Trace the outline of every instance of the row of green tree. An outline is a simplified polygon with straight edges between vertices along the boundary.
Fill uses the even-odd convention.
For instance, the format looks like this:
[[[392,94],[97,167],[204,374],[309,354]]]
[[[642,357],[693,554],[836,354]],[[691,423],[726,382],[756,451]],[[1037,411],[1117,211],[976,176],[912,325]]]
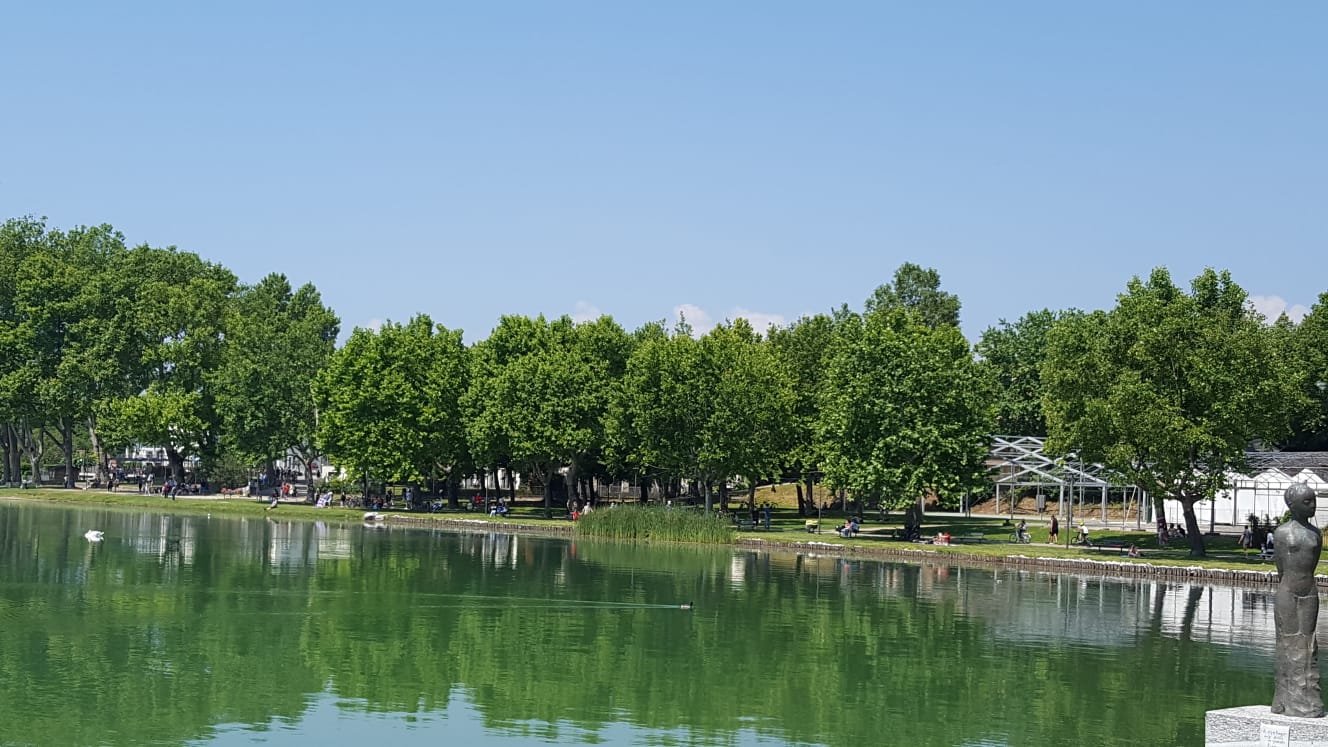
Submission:
[[[982,489],[992,418],[990,379],[958,328],[959,299],[941,290],[936,272],[905,264],[892,282],[880,288],[861,313],[844,309],[760,332],[740,318],[699,335],[685,322],[652,322],[630,333],[607,316],[591,321],[504,316],[488,338],[466,348],[460,334],[419,315],[407,323],[355,330],[313,385],[321,446],[354,473],[386,475],[398,481],[433,477],[453,481],[474,473],[519,472],[541,485],[548,506],[561,484],[574,496],[591,489],[595,480],[629,480],[644,491],[655,485],[669,498],[688,491],[708,505],[713,497],[726,502],[731,484],[740,480],[752,493],[761,482],[796,479],[804,506],[810,506],[816,482],[852,493],[855,498],[900,503],[935,494],[945,501]]]
[[[1049,450],[1070,459],[1100,463],[1152,495],[1159,516],[1166,498],[1181,503],[1194,555],[1205,552],[1193,506],[1222,488],[1229,473],[1243,471],[1249,448],[1321,448],[1326,441],[1324,380],[1328,378],[1328,293],[1299,324],[1283,316],[1269,325],[1227,272],[1204,271],[1184,291],[1163,268],[1130,282],[1109,312],[1038,311],[986,330],[974,347],[958,331],[960,300],[942,290],[937,272],[907,263],[856,312],[846,307],[759,333],[741,318],[697,337],[687,324],[651,323],[629,334],[607,317],[588,322],[505,316],[488,339],[466,349],[459,334],[421,317],[376,331],[357,330],[315,384],[324,447],[354,469],[397,475],[461,475],[503,466],[534,477],[544,486],[546,503],[564,470],[574,494],[593,477],[629,479],[674,495],[684,481],[697,495],[726,497],[735,476],[751,489],[765,480],[797,480],[801,505],[810,509],[815,483],[865,501],[898,507],[926,497],[954,506],[962,495],[989,490],[988,449],[992,433],[1048,436]]]
[[[270,464],[293,448],[310,448],[315,424],[310,384],[334,351],[340,323],[310,284],[293,291],[285,277],[273,273],[254,285],[241,285],[230,270],[174,248],[128,247],[122,235],[109,226],[50,229],[43,220],[13,219],[0,226],[0,441],[3,445],[3,481],[15,484],[24,472],[36,478],[52,447],[60,453],[66,486],[75,480],[75,446],[92,451],[99,471],[126,446],[140,444],[163,448],[177,479],[183,478],[185,463],[197,457],[216,472],[226,463]]]
[[[59,231],[29,218],[0,227],[0,407],[7,482],[20,474],[19,454],[40,462],[44,444],[58,443],[69,466],[76,433],[85,433],[93,451],[134,443],[164,446],[177,473],[188,456],[215,470],[228,461],[268,465],[291,448],[309,456],[321,450],[356,478],[439,485],[454,499],[463,476],[517,472],[543,487],[546,506],[561,487],[578,496],[601,480],[628,480],[642,489],[726,500],[731,485],[774,481],[796,481],[802,506],[810,508],[818,485],[857,500],[899,506],[930,497],[947,506],[989,489],[987,451],[992,433],[1047,435],[1052,452],[1106,465],[1153,497],[1182,503],[1195,553],[1204,552],[1193,505],[1216,491],[1252,445],[1316,448],[1324,445],[1328,339],[1328,293],[1301,322],[1262,319],[1227,272],[1204,271],[1184,290],[1161,268],[1131,282],[1108,311],[1037,311],[987,329],[973,346],[959,331],[960,300],[943,289],[937,272],[906,263],[857,310],[847,306],[761,331],[739,318],[698,335],[686,322],[652,322],[630,332],[606,316],[590,321],[503,316],[488,338],[473,344],[426,316],[354,332],[334,351],[339,322],[310,285],[294,291],[280,274],[246,287],[224,268],[175,249],[130,248],[110,226]]]

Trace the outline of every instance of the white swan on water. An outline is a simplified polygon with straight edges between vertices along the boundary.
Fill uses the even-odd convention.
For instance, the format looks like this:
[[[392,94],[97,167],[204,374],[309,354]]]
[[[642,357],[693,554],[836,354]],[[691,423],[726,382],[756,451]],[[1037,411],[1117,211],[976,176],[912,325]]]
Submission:
[[[104,532],[99,530],[89,530],[84,534],[85,539],[91,542],[99,542],[103,540],[104,536]]]

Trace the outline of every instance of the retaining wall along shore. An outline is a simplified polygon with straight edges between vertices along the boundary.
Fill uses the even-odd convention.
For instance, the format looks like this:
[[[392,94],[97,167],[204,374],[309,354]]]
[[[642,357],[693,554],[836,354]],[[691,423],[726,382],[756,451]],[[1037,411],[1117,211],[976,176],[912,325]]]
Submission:
[[[1015,568],[1055,572],[1130,577],[1146,576],[1177,580],[1214,582],[1232,585],[1263,586],[1275,585],[1280,577],[1276,571],[1226,569],[1106,560],[1020,555],[993,556],[959,552],[942,552],[911,547],[870,547],[843,545],[831,542],[783,540],[741,536],[735,540],[735,546],[754,550],[778,552],[812,552],[817,554],[895,560],[934,565],[954,565]],[[391,522],[440,526],[475,531],[498,531],[551,536],[568,536],[574,534],[575,525],[571,523],[553,523],[537,525],[490,521],[482,519],[455,519],[391,514]],[[1316,582],[1328,592],[1328,575],[1319,575]]]

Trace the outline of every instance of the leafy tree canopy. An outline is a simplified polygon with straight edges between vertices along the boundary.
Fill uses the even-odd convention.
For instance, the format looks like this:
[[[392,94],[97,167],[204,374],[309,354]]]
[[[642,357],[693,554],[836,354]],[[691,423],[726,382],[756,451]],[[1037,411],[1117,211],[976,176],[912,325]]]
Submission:
[[[1075,312],[1055,312],[1045,309],[1028,313],[1012,324],[1002,319],[998,326],[985,329],[975,348],[995,383],[996,411],[996,430],[1001,434],[1046,436],[1046,425],[1042,410],[1041,368],[1046,352],[1047,333],[1057,320]]]
[[[1303,374],[1274,342],[1275,338],[1247,302],[1246,294],[1226,273],[1207,270],[1193,281],[1189,294],[1176,287],[1166,269],[1158,267],[1146,280],[1132,279],[1113,310],[1063,318],[1048,333],[1047,357],[1042,370],[1050,448],[1061,453],[1077,452],[1080,458],[1100,462],[1126,476],[1156,499],[1176,499],[1183,507],[1193,556],[1205,554],[1193,505],[1223,487],[1226,471],[1244,469],[1244,451],[1256,439],[1274,440],[1288,433],[1292,417],[1305,403]]]
[[[954,505],[961,495],[983,483],[991,432],[990,386],[959,329],[949,325],[932,326],[905,309],[878,306],[856,322],[849,320],[834,343],[820,405],[817,433],[827,481],[834,487],[848,488],[861,497],[877,496],[888,505],[899,507],[934,494],[945,505]]]
[[[958,327],[960,319],[960,299],[953,294],[940,290],[941,278],[936,270],[905,262],[896,270],[892,282],[879,286],[866,301],[865,308],[867,313],[880,309],[901,308],[917,315],[923,324],[933,327],[949,326]]]

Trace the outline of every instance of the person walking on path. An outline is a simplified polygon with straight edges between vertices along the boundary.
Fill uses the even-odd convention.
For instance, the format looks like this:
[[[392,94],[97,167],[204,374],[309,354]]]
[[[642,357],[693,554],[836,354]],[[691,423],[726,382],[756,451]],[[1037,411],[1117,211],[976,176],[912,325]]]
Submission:
[[[1052,514],[1049,530],[1048,544],[1056,544],[1059,532],[1058,516]]]

